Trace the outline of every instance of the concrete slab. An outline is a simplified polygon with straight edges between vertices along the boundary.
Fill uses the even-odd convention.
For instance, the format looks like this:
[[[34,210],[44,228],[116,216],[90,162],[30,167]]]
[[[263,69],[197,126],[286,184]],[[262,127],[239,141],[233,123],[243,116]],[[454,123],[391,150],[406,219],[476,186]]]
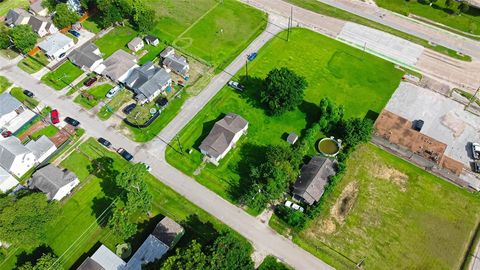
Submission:
[[[424,51],[424,47],[419,45],[395,36],[381,31],[360,25],[355,23],[347,22],[338,36],[338,39],[343,40],[363,48],[364,47],[369,50],[377,53],[391,59],[409,66],[415,66],[419,58]]]

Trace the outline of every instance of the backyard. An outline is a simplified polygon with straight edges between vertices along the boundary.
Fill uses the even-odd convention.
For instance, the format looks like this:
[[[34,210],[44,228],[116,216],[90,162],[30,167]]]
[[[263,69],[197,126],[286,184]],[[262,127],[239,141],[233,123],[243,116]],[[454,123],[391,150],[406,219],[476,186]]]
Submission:
[[[300,232],[290,232],[296,243],[338,269],[351,269],[352,265],[345,257],[356,263],[365,258],[363,265],[365,269],[460,269],[471,239],[480,218],[480,203],[478,196],[434,176],[425,171],[410,164],[373,145],[360,146],[352,155],[347,163],[347,171],[339,183],[324,201],[319,217],[310,223],[306,229]],[[287,231],[281,222],[274,217],[270,222],[271,226],[286,235]]]
[[[63,214],[56,220],[51,223],[51,229],[47,237],[46,244],[60,257],[60,261],[65,269],[78,267],[84,258],[85,252],[91,254],[98,246],[99,241],[114,251],[116,244],[109,229],[105,227],[105,215],[101,215],[104,210],[109,215],[108,207],[113,198],[116,197],[114,185],[112,181],[112,175],[100,177],[90,175],[91,162],[96,159],[105,162],[105,166],[110,168],[111,164],[112,173],[117,173],[130,164],[114,152],[109,151],[93,139],[89,139],[79,147],[66,159],[60,165],[76,173],[81,182],[80,187],[76,188],[72,197],[66,198],[62,201]],[[136,235],[133,246],[138,248],[138,243],[146,238],[145,232],[149,234],[162,214],[171,217],[185,227],[186,233],[178,245],[183,246],[193,239],[202,242],[212,241],[212,235],[215,231],[229,228],[163,184],[149,174],[146,180],[154,199],[152,210],[153,219],[140,224],[138,228],[146,230]],[[0,260],[0,269],[13,269],[16,263],[15,255],[2,262]],[[18,255],[25,251],[21,249],[9,251]]]
[[[112,116],[120,107],[128,101],[131,100],[133,95],[132,92],[124,88],[124,89],[120,90],[114,97],[103,106],[97,114],[98,117],[102,120],[106,120]]]
[[[112,84],[107,83],[103,84],[96,85],[87,90],[82,90],[85,91],[85,96],[80,93],[77,96],[73,101],[79,104],[83,107],[87,109],[90,109],[96,106],[100,101],[104,99],[109,90],[113,88]]]
[[[174,148],[168,148],[166,156],[168,161],[183,172],[192,176],[202,163],[202,156],[197,147],[206,136],[215,122],[227,113],[234,112],[244,117],[249,123],[248,134],[241,139],[234,150],[221,160],[218,168],[208,163],[194,178],[229,201],[237,203],[238,193],[242,193],[241,179],[248,176],[250,166],[260,159],[265,146],[273,144],[286,144],[283,134],[293,132],[299,134],[318,118],[318,104],[321,98],[327,97],[336,103],[344,105],[347,117],[363,117],[380,112],[398,85],[403,72],[394,68],[393,64],[331,39],[305,29],[294,29],[291,33],[289,43],[284,38],[286,33],[281,33],[280,37],[272,40],[258,52],[258,58],[249,64],[249,78],[243,82],[247,90],[241,94],[227,87],[221,90],[207,105],[180,133],[179,141],[171,142]],[[305,92],[304,102],[295,110],[278,117],[268,117],[259,104],[259,96],[258,89],[262,87],[262,80],[272,68],[287,66],[300,75],[305,76],[309,84]],[[244,71],[242,70],[235,78],[240,79]],[[185,152],[180,153],[178,142]],[[191,150],[192,154],[186,154]]]
[[[78,77],[83,74],[83,71],[69,61],[67,61],[59,67],[57,69],[46,74],[41,78],[41,81],[48,85],[56,90],[61,90],[72,83]]]
[[[104,59],[106,59],[116,51],[119,49],[122,49],[128,52],[132,52],[127,48],[127,45],[132,39],[138,35],[138,32],[137,32],[129,26],[120,26],[115,28],[101,38],[97,39],[95,42],[102,54]]]

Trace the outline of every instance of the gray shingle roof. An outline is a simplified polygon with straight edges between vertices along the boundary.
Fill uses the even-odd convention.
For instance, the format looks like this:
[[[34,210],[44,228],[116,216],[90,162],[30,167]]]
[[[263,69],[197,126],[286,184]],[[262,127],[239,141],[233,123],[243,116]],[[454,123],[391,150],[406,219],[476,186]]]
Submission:
[[[50,200],[54,197],[60,188],[78,179],[74,173],[67,170],[63,170],[59,168],[52,164],[48,164],[34,172],[31,179],[29,180],[28,184],[30,188],[36,188],[45,193]]]
[[[167,48],[163,50],[160,54],[161,57],[164,58],[171,55],[175,53],[175,51],[173,47],[169,46]]]
[[[189,69],[189,65],[186,58],[182,56],[178,56],[174,54],[167,57],[163,60],[163,65],[171,69],[175,72],[183,76],[187,75]]]
[[[158,38],[154,36],[150,35],[146,35],[148,36],[144,36],[146,37],[144,38],[146,42],[151,44],[152,43],[153,43],[158,40]]]
[[[12,112],[12,111],[16,110],[22,106],[22,103],[16,99],[8,93],[4,93],[0,94],[0,105],[1,103],[0,110],[0,117],[1,117]]]
[[[31,16],[28,12],[22,9],[18,8],[10,9],[6,16],[5,21],[8,24],[12,24],[16,25],[18,24],[24,19]]]
[[[43,41],[38,44],[39,47],[48,55],[53,55],[58,51],[62,49],[69,44],[73,42],[73,40],[63,34],[58,32],[50,36],[50,37]]]
[[[105,270],[105,268],[104,268],[99,264],[91,258],[89,257],[87,257],[83,263],[76,269],[79,270]]]
[[[169,84],[171,80],[170,76],[165,69],[157,67],[151,62],[147,62],[142,66],[135,69],[132,72],[125,82],[126,86],[134,91],[137,96],[141,99],[153,99],[155,94],[158,90],[163,88]]]
[[[30,153],[30,150],[23,145],[21,143],[19,139],[13,136],[12,136],[0,141],[0,164],[4,169],[9,170],[10,170],[11,166],[12,166],[13,162],[17,156]]]
[[[215,158],[219,157],[229,146],[232,142],[235,135],[246,127],[248,123],[245,119],[238,115],[233,113],[229,113],[222,119],[216,122],[214,126],[206,138],[202,142],[199,148],[203,151],[207,152],[211,156]]]
[[[90,69],[97,61],[102,59],[102,57],[98,54],[98,47],[94,44],[90,42],[89,42],[78,48],[74,50],[69,54],[68,59],[74,64],[80,67],[85,67]]]
[[[165,244],[170,247],[172,247],[172,244],[179,234],[183,234],[184,230],[183,227],[169,217],[164,217],[157,225],[152,233],[152,235]]]
[[[143,43],[143,40],[141,38],[137,37],[133,38],[128,44],[128,47],[132,46],[135,47]]]
[[[102,72],[102,74],[107,76],[111,78],[112,80],[116,81],[123,75],[136,65],[137,60],[135,56],[130,54],[123,50],[118,50],[114,53],[103,62],[105,68]]]
[[[44,135],[40,136],[36,141],[32,140],[28,142],[25,146],[31,151],[32,151],[36,158],[38,159],[46,153],[51,149],[55,147],[56,148],[55,144],[47,137]]]
[[[310,205],[318,201],[323,194],[325,186],[328,182],[329,177],[333,176],[335,172],[333,167],[334,163],[332,160],[322,157],[318,156],[314,156],[310,161],[310,162],[302,167],[300,175],[298,179],[294,185],[294,189],[293,193],[298,196],[304,199],[306,203],[310,204]]]
[[[47,8],[42,6],[42,4],[43,0],[38,0],[34,2],[30,5],[30,10],[34,11],[32,12],[38,13],[42,11]]]

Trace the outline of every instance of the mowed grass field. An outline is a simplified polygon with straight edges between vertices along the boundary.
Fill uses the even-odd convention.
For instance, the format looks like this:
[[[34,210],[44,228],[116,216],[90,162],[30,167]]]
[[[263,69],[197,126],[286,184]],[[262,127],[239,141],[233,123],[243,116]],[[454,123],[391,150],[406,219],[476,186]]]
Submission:
[[[29,4],[29,1],[27,0],[5,0],[0,2],[0,16],[4,16],[7,14],[10,9],[17,8],[28,8]]]
[[[61,90],[73,82],[78,77],[83,74],[83,71],[69,61],[66,62],[53,71],[51,71],[44,75],[41,79],[41,81],[56,90]]]
[[[330,195],[325,200],[321,214],[302,232],[293,234],[293,241],[338,269],[352,269],[350,265],[341,264],[342,259],[336,256],[329,257],[325,254],[332,254],[331,247],[355,262],[365,259],[363,269],[460,269],[470,240],[480,218],[480,201],[477,195],[453,185],[384,151],[373,145],[363,145],[353,153],[348,162],[346,173]]]
[[[445,4],[446,0],[438,0],[430,7],[427,1],[413,0],[409,1],[401,0],[374,0],[379,6],[405,15],[414,14],[425,18],[448,26],[461,31],[478,35],[480,35],[480,9],[471,7],[467,12],[460,15],[453,14],[447,9]]]
[[[114,185],[114,175],[131,165],[117,154],[98,144],[95,139],[91,138],[82,144],[66,159],[60,165],[74,172],[79,177],[81,184],[74,191],[72,196],[61,201],[63,212],[59,218],[51,223],[47,240],[45,244],[49,247],[60,257],[60,261],[65,269],[76,269],[83,260],[85,255],[91,255],[101,243],[114,250],[117,244],[112,236],[112,232],[105,226],[106,218],[110,213],[108,207],[113,199],[119,194]],[[187,232],[178,245],[183,246],[193,239],[204,243],[210,241],[216,230],[228,229],[228,227],[190,202],[186,199],[150,175],[149,174],[146,180],[154,199],[152,210],[153,220],[141,222],[139,226],[140,232],[135,236],[132,244],[134,248],[138,247],[152,230],[161,217],[165,215],[170,217],[184,226]],[[99,160],[104,164],[103,169],[110,172],[103,175],[92,175],[90,166],[93,160]],[[16,260],[14,255],[4,262],[0,261],[0,269],[13,269]],[[15,251],[17,256],[25,250],[19,248]],[[28,255],[32,251],[25,251]]]
[[[398,85],[403,72],[394,68],[393,64],[331,39],[304,29],[293,29],[288,43],[283,39],[287,33],[281,33],[279,38],[273,39],[260,50],[257,58],[249,64],[249,80],[245,82],[247,88],[244,93],[239,93],[227,87],[221,90],[207,105],[180,133],[179,140],[185,153],[179,153],[178,141],[172,141],[173,148],[167,148],[167,161],[184,172],[228,200],[237,203],[238,196],[242,189],[241,178],[247,178],[250,166],[262,158],[264,146],[275,144],[286,144],[284,137],[286,133],[295,132],[299,134],[318,117],[318,104],[323,97],[328,97],[337,103],[345,106],[347,116],[365,117],[369,111],[380,112]],[[306,77],[309,84],[303,104],[296,110],[277,117],[268,117],[258,103],[262,80],[271,69],[284,66],[289,67],[297,73]],[[236,147],[221,161],[218,167],[208,164],[202,169],[200,174],[194,176],[194,172],[202,162],[202,156],[198,149],[201,142],[207,135],[216,121],[231,111],[244,117],[249,123],[248,134],[239,140]],[[241,71],[235,78],[239,80],[245,71]],[[191,148],[193,153],[188,154]]]

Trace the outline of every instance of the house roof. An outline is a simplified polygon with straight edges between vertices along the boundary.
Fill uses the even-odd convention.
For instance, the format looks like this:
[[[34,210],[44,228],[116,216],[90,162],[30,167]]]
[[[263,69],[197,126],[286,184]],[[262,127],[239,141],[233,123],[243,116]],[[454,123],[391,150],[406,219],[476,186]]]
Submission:
[[[36,141],[32,140],[28,142],[25,146],[31,151],[32,151],[36,158],[38,159],[44,155],[48,152],[53,148],[56,149],[55,145],[49,138],[44,135],[40,136]]]
[[[470,5],[475,7],[480,8],[480,0],[467,0]]]
[[[144,39],[148,42],[152,43],[158,40],[158,38],[154,36],[150,35],[146,35]]]
[[[4,93],[0,94],[0,105],[1,103],[0,110],[0,118],[16,110],[22,106],[22,103],[8,93]]]
[[[144,65],[133,70],[129,77],[126,79],[125,84],[131,89],[138,95],[142,96],[147,99],[152,99],[157,91],[170,83],[171,77],[165,69],[157,67],[151,62],[144,63]]]
[[[289,134],[287,138],[287,142],[291,143],[291,144],[295,143],[298,139],[298,135],[295,133],[293,132]]]
[[[124,261],[114,253],[102,244],[97,250],[91,257],[92,261],[93,260],[102,267],[107,270],[117,270],[124,269],[125,264],[126,265]]]
[[[176,72],[184,76],[188,73],[189,65],[186,58],[182,56],[178,56],[174,54],[172,54],[163,59],[163,64],[166,66],[170,68]]]
[[[183,227],[169,217],[164,217],[157,225],[152,233],[152,235],[165,244],[170,247],[172,247],[172,244],[178,235],[183,233],[184,231]]]
[[[83,262],[77,269],[78,270],[106,270],[102,266],[91,258],[89,257],[87,257]]]
[[[129,48],[130,46],[137,47],[139,45],[143,44],[143,40],[141,38],[137,37],[133,38],[128,44]]]
[[[164,243],[151,234],[150,234],[140,247],[128,261],[126,269],[131,270],[142,270],[142,264],[145,264],[153,262],[161,258],[169,250],[169,246]]]
[[[0,141],[0,165],[5,169],[9,171],[16,157],[25,154],[31,153],[31,151],[23,145],[21,143],[19,139],[13,136],[12,136]]]
[[[173,47],[169,46],[163,50],[160,54],[161,57],[164,58],[175,53],[175,49]]]
[[[98,61],[102,59],[101,55],[99,54],[99,50],[97,46],[94,44],[90,42],[89,42],[78,48],[74,50],[69,54],[68,59],[74,64],[81,67],[85,67],[90,68]]]
[[[48,55],[53,55],[60,50],[64,49],[68,45],[73,42],[73,40],[63,34],[58,32],[50,36],[50,37],[43,41],[38,44],[39,47]]]
[[[0,168],[0,191],[2,191],[4,192],[13,187],[19,184],[19,182],[7,171],[1,167]]]
[[[59,168],[52,164],[48,164],[34,172],[31,178],[28,183],[30,188],[36,188],[46,194],[49,199],[52,199],[56,194],[60,188],[78,179],[74,173],[67,170],[63,170]]]
[[[123,50],[118,50],[114,53],[103,62],[104,70],[100,73],[109,77],[113,80],[116,81],[131,69],[137,65],[136,62],[137,60],[135,56],[130,54]]]
[[[294,189],[293,193],[303,198],[307,203],[312,204],[320,199],[324,191],[325,186],[328,182],[329,177],[335,174],[334,168],[333,167],[334,163],[332,160],[322,157],[318,156],[314,156],[306,165],[302,166],[300,175],[298,179],[294,185]]]
[[[39,13],[48,8],[43,7],[42,4],[43,0],[38,0],[34,2],[30,5],[30,10],[31,10],[36,13]]]
[[[211,156],[216,158],[220,156],[229,146],[232,142],[235,135],[246,127],[248,123],[245,119],[238,115],[233,113],[230,113],[220,120],[216,122],[214,126],[206,138],[201,142],[200,149],[207,152]]]
[[[6,16],[5,21],[8,24],[12,24],[16,25],[18,24],[24,19],[31,16],[28,12],[23,9],[19,8],[13,8],[15,9],[10,9]]]

